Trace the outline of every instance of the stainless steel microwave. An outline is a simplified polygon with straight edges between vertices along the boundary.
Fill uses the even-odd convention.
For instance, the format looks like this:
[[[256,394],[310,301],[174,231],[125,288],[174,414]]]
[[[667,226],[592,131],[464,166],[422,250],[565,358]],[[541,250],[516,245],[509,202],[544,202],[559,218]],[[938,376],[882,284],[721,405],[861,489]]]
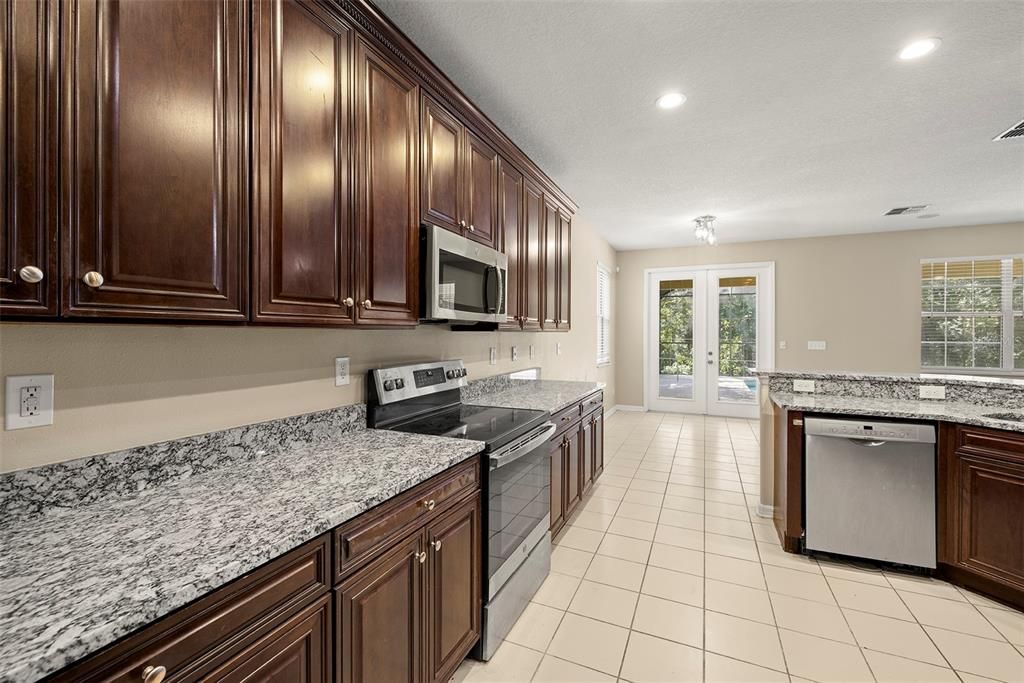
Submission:
[[[504,254],[435,225],[423,225],[426,246],[424,268],[424,317],[434,320],[505,322],[506,312],[508,259]]]

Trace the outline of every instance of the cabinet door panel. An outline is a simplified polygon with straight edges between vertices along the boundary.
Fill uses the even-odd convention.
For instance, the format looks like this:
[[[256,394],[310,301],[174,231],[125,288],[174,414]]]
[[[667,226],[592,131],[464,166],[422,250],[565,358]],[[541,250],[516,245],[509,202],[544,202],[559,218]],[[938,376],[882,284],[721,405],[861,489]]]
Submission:
[[[559,247],[559,232],[558,209],[545,201],[544,205],[543,236],[542,242],[544,254],[543,280],[543,295],[541,327],[545,330],[556,330],[559,316],[558,307]]]
[[[214,319],[245,319],[247,284],[247,142],[249,5],[226,0],[199,3],[188,0],[137,2],[99,1],[68,4],[64,24],[64,102],[63,181],[66,212],[64,313],[74,316],[118,316]],[[102,275],[102,285],[90,288],[81,278],[91,271]]]
[[[525,261],[522,252],[523,239],[522,208],[523,176],[502,159],[499,163],[499,213],[502,250],[508,258],[507,283],[507,323],[504,327],[511,329],[520,329],[523,274],[525,270]]]
[[[351,279],[352,244],[350,194],[350,62],[352,30],[315,3],[293,0],[263,0],[257,19],[258,57],[256,144],[257,153],[256,188],[257,222],[254,247],[255,297],[254,320],[341,324],[352,323],[354,308],[343,301],[354,296]]]
[[[557,325],[559,330],[569,330],[571,321],[570,310],[571,288],[571,241],[570,237],[571,227],[570,220],[567,215],[560,211],[558,216],[559,260],[558,283],[558,321]]]
[[[57,127],[57,94],[58,4],[56,0],[31,2],[0,2],[0,34],[4,37],[0,50],[0,118],[4,123],[0,133],[0,313],[11,315],[53,316],[57,314],[57,287],[60,277],[57,267],[56,145]],[[42,280],[31,282],[36,275],[42,275]]]
[[[423,97],[422,133],[423,137],[422,152],[423,156],[422,205],[424,221],[461,233],[460,221],[461,190],[463,183],[463,127],[456,119],[433,100]]]
[[[585,416],[580,429],[581,451],[581,468],[582,490],[584,493],[589,489],[592,483],[594,474],[594,420],[593,416]]]
[[[422,600],[422,572],[418,554],[423,551],[422,532],[409,538],[380,560],[357,573],[336,591],[337,624],[340,624],[338,652],[342,683],[373,683],[380,681],[399,683],[413,683],[422,680],[423,627]]]
[[[594,432],[594,479],[596,480],[603,470],[604,464],[604,415],[603,408],[595,413]]]
[[[522,323],[524,329],[533,330],[540,329],[541,311],[544,288],[544,277],[543,262],[545,250],[543,245],[544,231],[543,227],[544,215],[543,197],[539,188],[527,179],[524,183],[524,243],[522,247],[525,262],[523,267],[524,279],[522,286]]]
[[[427,529],[428,553],[430,560],[428,572],[428,638],[430,670],[429,680],[442,683],[448,679],[479,637],[482,606],[481,599],[481,513],[479,495],[474,495],[453,514],[440,520]]]
[[[327,594],[267,633],[263,637],[229,660],[217,670],[204,677],[203,681],[230,683],[327,683],[332,682],[331,597]]]
[[[565,497],[564,493],[565,479],[565,466],[564,455],[565,451],[562,439],[551,441],[550,454],[550,527],[552,534],[559,532],[565,521]]]
[[[358,225],[362,265],[358,320],[372,324],[415,324],[418,318],[418,260],[419,190],[417,156],[419,95],[417,86],[408,76],[362,41],[358,39],[356,61],[359,72],[357,79],[359,89],[357,123],[359,196]]]
[[[581,431],[574,428],[567,434],[565,448],[565,466],[566,516],[571,515],[581,499],[581,476],[582,472],[581,461],[582,450],[580,438]]]
[[[489,246],[494,246],[497,223],[497,202],[498,156],[494,149],[471,133],[467,133],[468,166],[467,171],[468,181],[466,191],[468,231],[466,236]]]
[[[958,563],[971,569],[1024,589],[1024,495],[1024,463],[1010,461],[1002,462],[988,458],[962,454],[958,459],[959,495],[960,499]]]

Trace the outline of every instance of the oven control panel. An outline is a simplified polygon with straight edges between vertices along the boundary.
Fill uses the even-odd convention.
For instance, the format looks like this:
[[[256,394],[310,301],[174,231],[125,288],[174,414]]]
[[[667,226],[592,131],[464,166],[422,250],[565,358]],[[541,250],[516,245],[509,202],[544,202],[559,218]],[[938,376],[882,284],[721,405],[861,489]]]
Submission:
[[[379,403],[386,404],[461,387],[466,385],[468,373],[461,359],[433,362],[370,370],[370,380],[374,383]]]

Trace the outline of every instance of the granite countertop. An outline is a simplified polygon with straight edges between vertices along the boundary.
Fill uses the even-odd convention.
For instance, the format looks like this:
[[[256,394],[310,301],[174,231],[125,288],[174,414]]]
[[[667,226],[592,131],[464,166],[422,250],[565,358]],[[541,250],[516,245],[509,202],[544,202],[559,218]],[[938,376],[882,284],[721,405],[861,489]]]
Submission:
[[[465,402],[477,405],[543,410],[554,413],[605,387],[604,383],[594,382],[555,380],[538,380],[518,380],[516,385],[511,388],[475,397]]]
[[[235,466],[227,465],[135,494],[118,496],[68,509],[55,509],[30,518],[10,519],[0,525],[0,681],[33,681],[61,668],[162,617],[482,450],[482,442],[358,428],[329,439],[296,445]]]
[[[848,380],[857,381],[892,382],[916,384],[940,383],[945,384],[991,386],[1024,387],[1024,378],[1005,376],[990,376],[959,374],[925,373],[878,373],[831,371],[803,371],[771,370],[753,372],[756,377],[782,377],[798,379]]]
[[[954,401],[917,401],[905,399],[837,396],[780,392],[771,392],[771,398],[774,403],[785,409],[813,412],[944,421],[960,423],[1011,431],[1024,432],[1024,423],[985,417],[986,414],[1005,412],[1024,412],[1016,410]]]

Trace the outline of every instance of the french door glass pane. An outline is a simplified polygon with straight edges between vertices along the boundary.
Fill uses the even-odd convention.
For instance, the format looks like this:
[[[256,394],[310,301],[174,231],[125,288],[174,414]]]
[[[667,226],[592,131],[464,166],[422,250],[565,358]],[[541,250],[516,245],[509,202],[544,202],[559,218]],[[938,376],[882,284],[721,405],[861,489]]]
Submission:
[[[694,395],[693,366],[694,281],[690,279],[664,280],[659,283],[659,397],[685,399],[692,399]]]
[[[757,282],[755,276],[719,278],[718,287],[719,327],[718,331],[719,345],[718,351],[719,369],[717,384],[718,396],[720,400],[755,402],[757,381],[753,374],[757,366]]]

